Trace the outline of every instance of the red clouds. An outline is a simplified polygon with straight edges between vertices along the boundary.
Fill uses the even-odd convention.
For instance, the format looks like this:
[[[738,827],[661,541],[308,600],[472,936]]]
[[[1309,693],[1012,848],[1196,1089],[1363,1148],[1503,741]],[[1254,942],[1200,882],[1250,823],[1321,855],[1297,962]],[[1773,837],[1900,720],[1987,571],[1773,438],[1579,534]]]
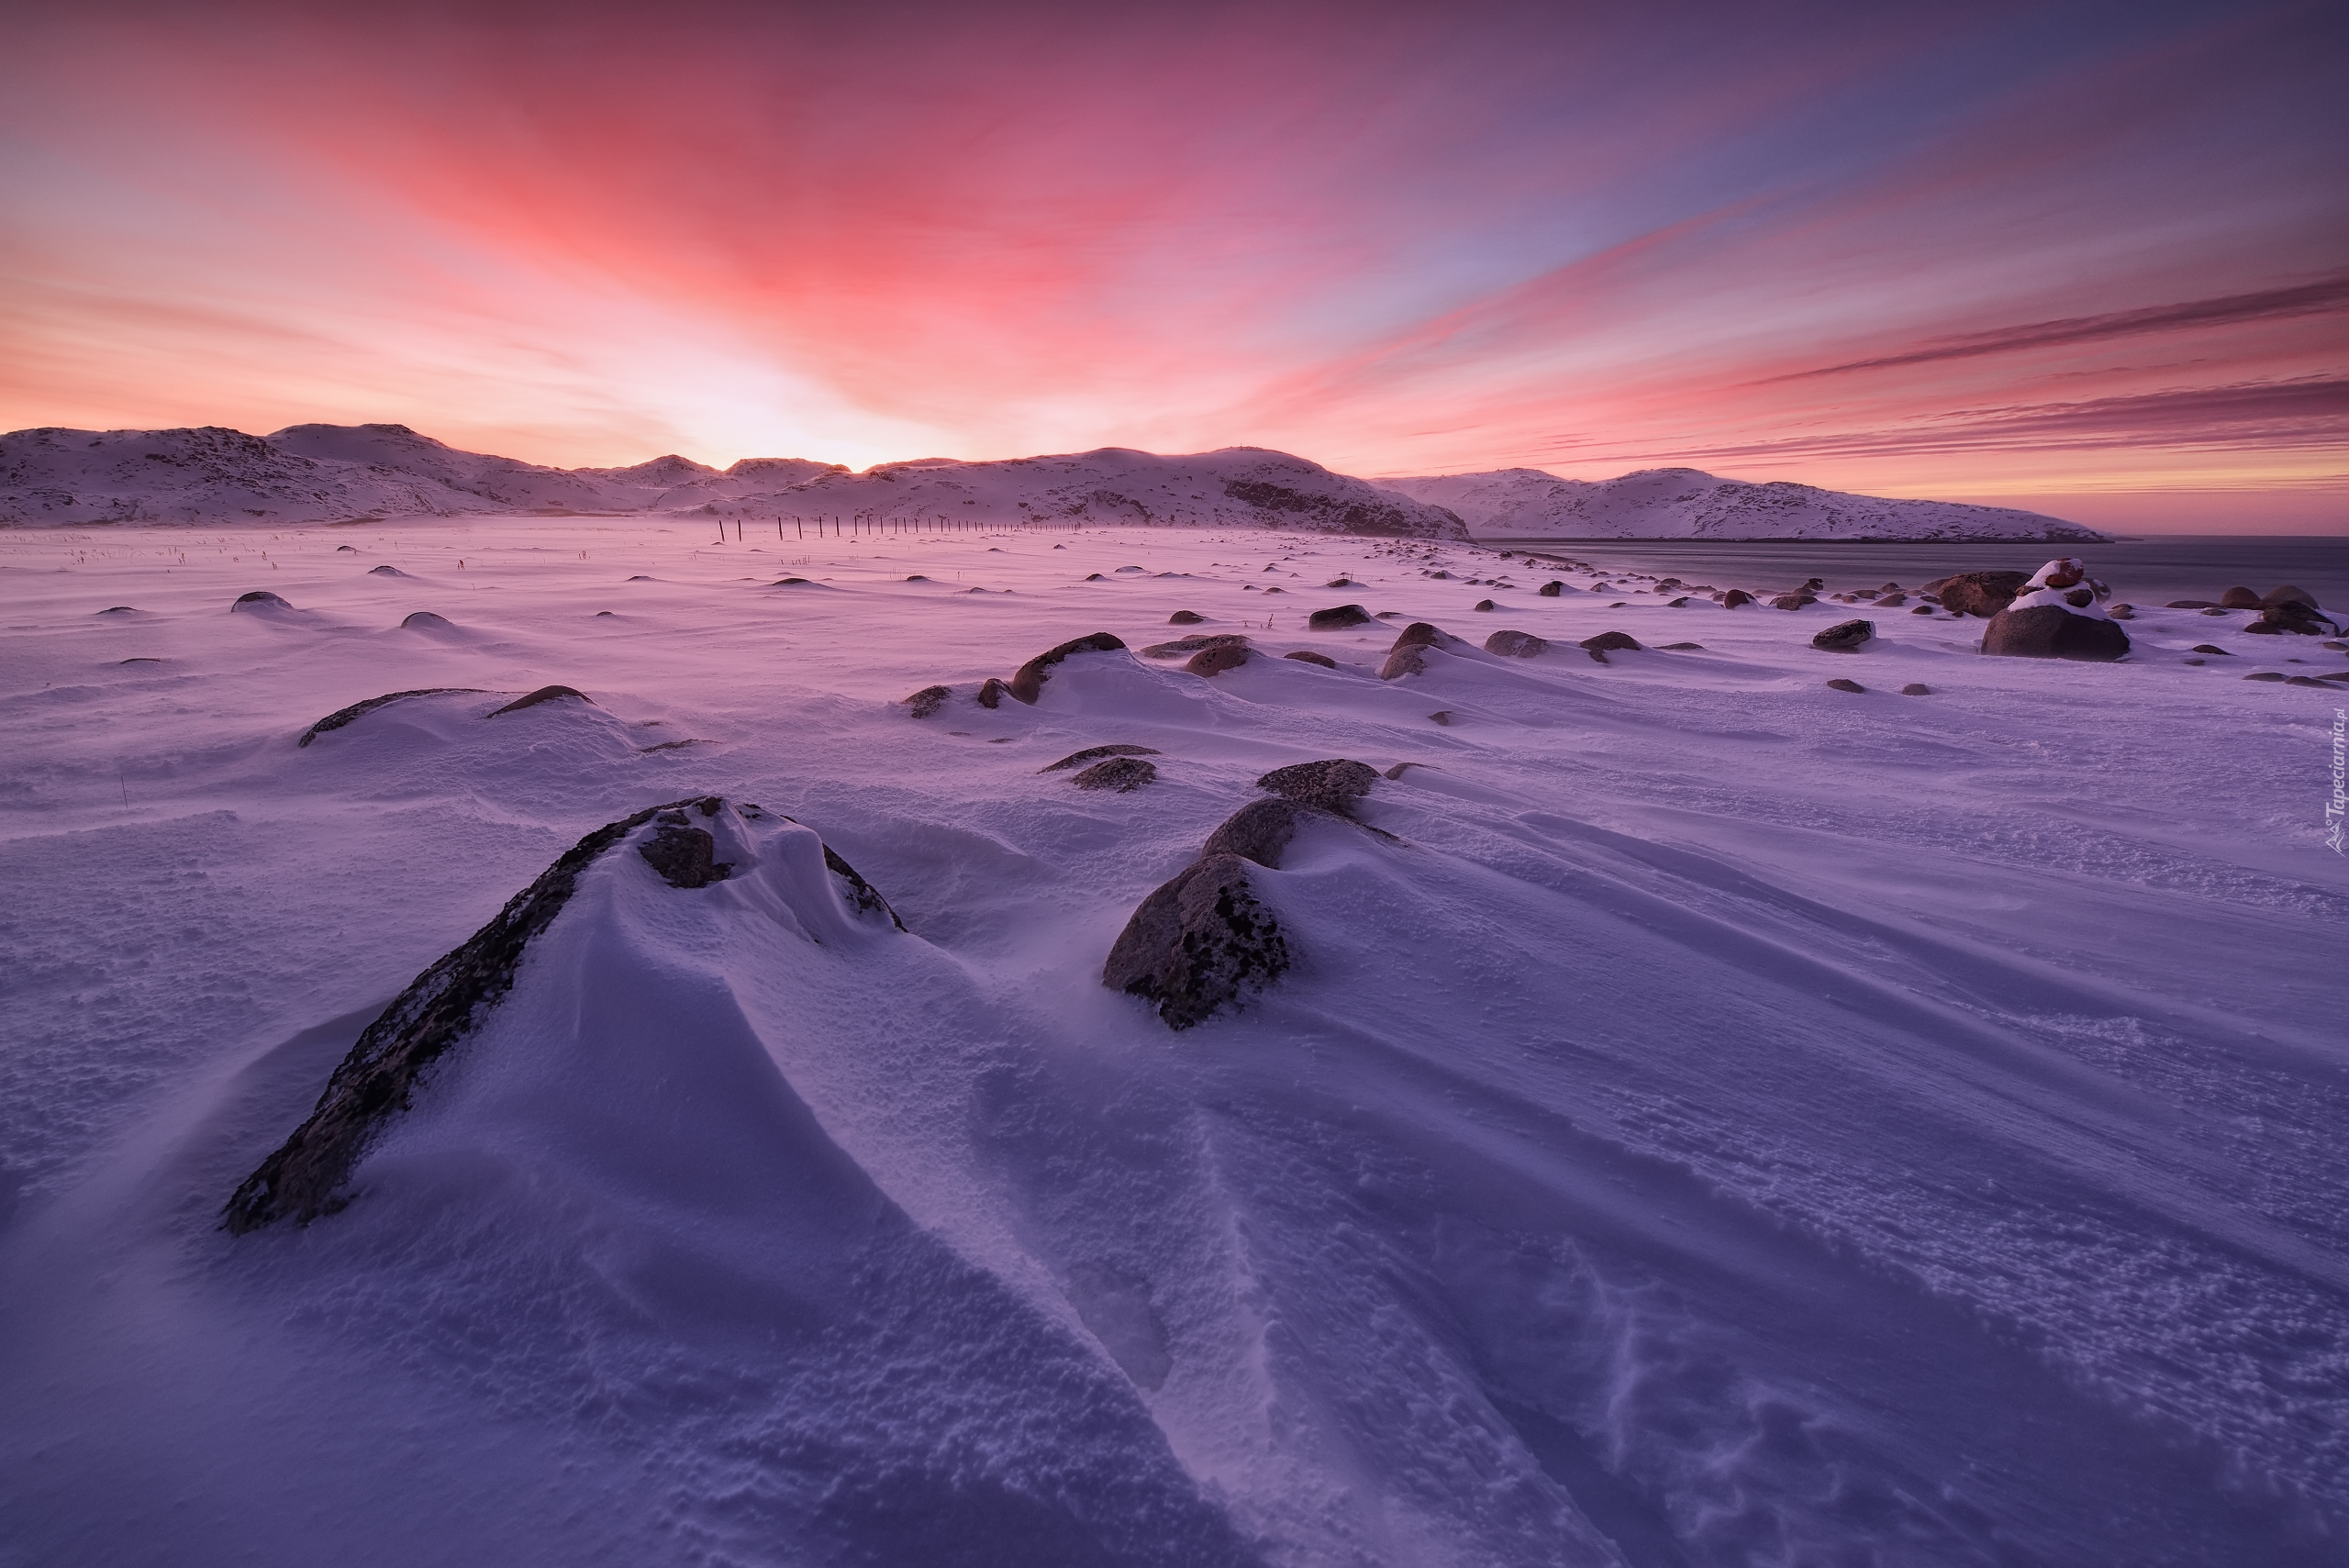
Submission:
[[[845,461],[1134,446],[1277,445],[1361,473],[1542,464],[1586,474],[1674,460],[1863,488],[1965,494],[2186,483],[2297,485],[2342,455],[2338,410],[2307,390],[2341,375],[2339,220],[2319,108],[2332,39],[2304,16],[1995,9],[1958,18],[1844,9],[1274,6],[602,7],[171,8],[53,17],[20,54],[1,115],[13,148],[0,424],[394,419],[541,461],[620,462],[674,447],[709,460],[785,453]]]

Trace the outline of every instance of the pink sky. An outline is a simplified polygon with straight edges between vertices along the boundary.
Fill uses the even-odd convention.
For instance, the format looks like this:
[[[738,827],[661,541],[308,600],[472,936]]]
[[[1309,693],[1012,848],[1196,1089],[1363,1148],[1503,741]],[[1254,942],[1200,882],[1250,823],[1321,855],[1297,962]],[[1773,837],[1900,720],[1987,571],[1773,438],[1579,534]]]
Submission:
[[[1268,445],[1368,475],[1535,466],[1582,478],[1669,463],[1883,494],[2011,501],[2122,528],[2349,530],[2349,252],[2338,97],[2343,28],[2327,7],[2227,6],[83,6],[14,24],[0,79],[0,428],[399,420],[463,447],[567,464],[790,454],[839,461]]]

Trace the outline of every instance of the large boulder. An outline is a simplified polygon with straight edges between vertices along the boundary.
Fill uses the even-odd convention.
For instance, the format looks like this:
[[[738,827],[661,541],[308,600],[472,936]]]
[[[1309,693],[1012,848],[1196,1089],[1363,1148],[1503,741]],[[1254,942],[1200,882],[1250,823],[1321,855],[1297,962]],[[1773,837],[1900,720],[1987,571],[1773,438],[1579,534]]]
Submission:
[[[2238,585],[2224,590],[2217,603],[2223,608],[2255,609],[2263,607],[2263,596],[2250,588]]]
[[[2002,608],[1986,629],[1981,651],[1987,655],[2063,659],[2090,662],[2111,662],[2126,656],[2132,646],[2125,630],[2106,617],[2079,615],[2064,606],[2041,606]]]
[[[1234,1006],[1286,971],[1291,961],[1284,933],[1250,883],[1250,862],[1236,853],[1207,854],[1144,898],[1112,947],[1102,973],[1105,985],[1148,1000],[1164,1022],[1179,1031],[1199,1024],[1226,1006]]]
[[[2108,662],[2126,656],[2132,646],[2125,631],[2106,614],[2101,603],[2110,591],[2088,576],[2084,562],[2075,558],[2060,558],[2045,564],[2010,602],[1992,617],[1982,644],[1982,652],[1994,655]]]
[[[1070,656],[1083,652],[1124,651],[1127,646],[1121,639],[1108,632],[1098,632],[1057,646],[1023,663],[1005,688],[1012,697],[1031,706],[1040,700],[1041,690],[1055,667]]]
[[[1920,592],[1937,595],[1943,607],[1951,612],[1987,618],[2007,606],[2032,580],[2032,574],[2009,571],[1976,571],[1954,574],[1924,584]]]

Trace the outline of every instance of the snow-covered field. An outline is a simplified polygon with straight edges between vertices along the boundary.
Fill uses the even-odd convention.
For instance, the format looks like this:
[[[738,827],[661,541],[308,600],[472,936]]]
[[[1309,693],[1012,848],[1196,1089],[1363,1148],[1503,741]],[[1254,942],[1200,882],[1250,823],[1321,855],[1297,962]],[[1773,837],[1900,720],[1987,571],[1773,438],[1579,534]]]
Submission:
[[[2341,693],[2240,677],[2349,668],[2349,654],[2189,611],[2140,611],[2132,659],[2104,666],[1980,658],[1981,622],[1835,605],[1727,610],[1458,543],[1149,528],[719,543],[690,521],[491,519],[273,531],[122,528],[0,534],[6,970],[0,1023],[0,1561],[7,1563],[1765,1564],[2324,1564],[2349,1557],[2349,1032],[2343,1026],[2349,876],[2322,840]],[[340,1213],[228,1235],[222,1205],[302,1120],[363,1028],[587,832],[651,806],[704,796],[728,880],[681,889],[623,847],[592,860],[512,979],[365,1156]],[[1128,916],[1281,765],[1339,757],[1395,773],[1252,875],[1294,962],[1247,1006],[1178,1033],[1099,976]],[[1539,658],[1432,651],[1421,674],[1377,678],[1398,628],[1550,638]],[[1100,630],[1131,646],[1062,662],[1033,706],[972,696],[1047,647]],[[1129,793],[1077,789],[1058,759],[1117,743],[1155,749],[1156,780]],[[1138,651],[1186,632],[1245,634],[1257,656],[1210,678]],[[1880,629],[1862,653],[1815,651],[1811,634],[1856,612]],[[886,896],[903,931],[825,871],[818,840]],[[1314,633],[1307,612],[1352,602],[1396,619]],[[456,687],[389,704],[299,743],[315,722],[365,697]],[[1575,642],[1613,628],[1647,646],[1595,662]],[[954,691],[929,718],[900,700],[936,683]],[[550,683],[584,693],[488,717]]]

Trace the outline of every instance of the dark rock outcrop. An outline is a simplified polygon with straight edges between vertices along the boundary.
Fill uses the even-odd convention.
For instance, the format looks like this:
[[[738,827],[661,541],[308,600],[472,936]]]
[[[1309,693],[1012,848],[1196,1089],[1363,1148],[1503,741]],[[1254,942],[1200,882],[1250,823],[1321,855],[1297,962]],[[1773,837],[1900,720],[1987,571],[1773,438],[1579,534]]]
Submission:
[[[1936,595],[1944,608],[1952,612],[1988,618],[2008,606],[2032,580],[2032,573],[2009,571],[1977,571],[1958,573],[1924,584],[1920,592]]]
[[[1163,754],[1156,749],[1133,744],[1111,743],[1080,750],[1038,771],[1042,773],[1063,771],[1107,757],[1144,757]]]
[[[2103,617],[2076,614],[2058,605],[2039,605],[2021,609],[2003,608],[1993,616],[1984,636],[1981,651],[1995,656],[2049,658],[2092,662],[2110,662],[2125,656],[2132,647],[2126,632],[2118,625]]]
[[[1191,657],[1184,666],[1186,672],[1197,675],[1211,677],[1227,671],[1238,668],[1247,663],[1252,652],[1246,646],[1226,645],[1203,650]]]
[[[540,687],[484,717],[490,718],[529,708],[563,698],[574,698],[594,706],[593,700],[573,687],[556,684]]]
[[[1876,629],[1872,622],[1865,619],[1854,619],[1835,625],[1815,635],[1811,640],[1812,647],[1824,651],[1850,652],[1856,651],[1875,637]]]
[[[1389,680],[1424,673],[1423,654],[1430,649],[1451,650],[1466,647],[1465,643],[1430,623],[1415,622],[1408,626],[1393,645],[1379,673],[1379,679]]]
[[[405,1108],[420,1073],[473,1029],[481,1010],[496,1003],[509,989],[527,944],[553,920],[573,895],[578,875],[600,854],[656,815],[697,803],[681,802],[641,811],[589,833],[514,898],[484,927],[419,975],[364,1032],[334,1073],[310,1117],[240,1184],[223,1210],[223,1228],[239,1235],[284,1218],[304,1223],[339,1209],[349,1200],[340,1191],[360,1156],[393,1114]]]
[[[1121,639],[1108,632],[1097,632],[1054,647],[1030,660],[1021,666],[1005,688],[1015,699],[1030,706],[1039,701],[1043,685],[1048,682],[1054,668],[1071,655],[1091,651],[1116,651],[1125,650],[1127,646]]]
[[[1643,646],[1627,633],[1610,630],[1582,640],[1578,645],[1586,651],[1596,662],[1609,663],[1606,653],[1616,651],[1642,651]]]
[[[479,693],[478,688],[420,688],[381,695],[344,707],[320,719],[308,728],[297,740],[297,749],[309,747],[318,736],[343,728],[362,717],[389,704],[408,698],[434,695]]]
[[[921,689],[901,700],[912,718],[920,719],[930,717],[940,711],[952,695],[952,687],[942,684],[934,684]]]
[[[1548,640],[1538,636],[1516,630],[1505,629],[1494,632],[1484,643],[1485,650],[1488,652],[1506,657],[1525,658],[1536,657],[1547,651],[1550,646]]]
[[[1158,773],[1154,764],[1139,756],[1116,756],[1096,762],[1076,774],[1072,782],[1075,787],[1085,790],[1130,793],[1155,781]]]
[[[1214,829],[1201,851],[1201,858],[1232,854],[1275,870],[1301,821],[1320,814],[1318,808],[1286,798],[1276,797],[1252,802]]]
[[[1338,667],[1337,661],[1328,655],[1307,650],[1296,650],[1282,655],[1285,659],[1309,663],[1334,670]]]
[[[1293,764],[1271,771],[1255,781],[1258,787],[1291,802],[1350,817],[1354,801],[1365,795],[1379,775],[1375,769],[1356,761],[1339,759]]]
[[[1104,984],[1150,1001],[1163,1021],[1179,1031],[1199,1024],[1223,1006],[1236,1005],[1287,970],[1291,961],[1285,935],[1251,887],[1247,860],[1233,854],[1206,855],[1143,899],[1113,946],[1103,971]]]
[[[308,1118],[239,1185],[222,1211],[222,1228],[239,1235],[285,1218],[303,1224],[340,1210],[350,1201],[347,1182],[361,1158],[394,1116],[407,1107],[413,1088],[433,1062],[465,1040],[510,990],[528,945],[562,912],[586,867],[637,829],[658,818],[660,828],[644,849],[681,831],[685,835],[677,854],[644,857],[673,886],[694,887],[719,878],[691,840],[710,836],[693,825],[694,814],[713,817],[726,804],[712,795],[647,808],[586,834],[468,940],[427,968],[367,1029],[334,1073]],[[827,846],[824,858],[852,905],[903,928],[881,895]]]
[[[2285,599],[2265,606],[2258,618],[2243,628],[2253,634],[2270,635],[2285,633],[2311,636],[2332,635],[2339,630],[2339,626],[2311,604],[2299,600]]]
[[[669,809],[655,817],[655,833],[638,848],[640,855],[673,888],[696,889],[729,878],[733,868],[730,863],[715,862],[715,839],[707,829],[694,826],[683,809]],[[704,801],[704,815],[714,815],[714,804]]]
[[[1311,612],[1308,618],[1308,628],[1316,631],[1342,629],[1373,623],[1373,618],[1360,604],[1349,604]]]
[[[1235,633],[1197,634],[1145,647],[1140,651],[1141,656],[1155,659],[1186,658],[1203,650],[1223,647],[1247,647],[1251,641],[1245,635]]]

